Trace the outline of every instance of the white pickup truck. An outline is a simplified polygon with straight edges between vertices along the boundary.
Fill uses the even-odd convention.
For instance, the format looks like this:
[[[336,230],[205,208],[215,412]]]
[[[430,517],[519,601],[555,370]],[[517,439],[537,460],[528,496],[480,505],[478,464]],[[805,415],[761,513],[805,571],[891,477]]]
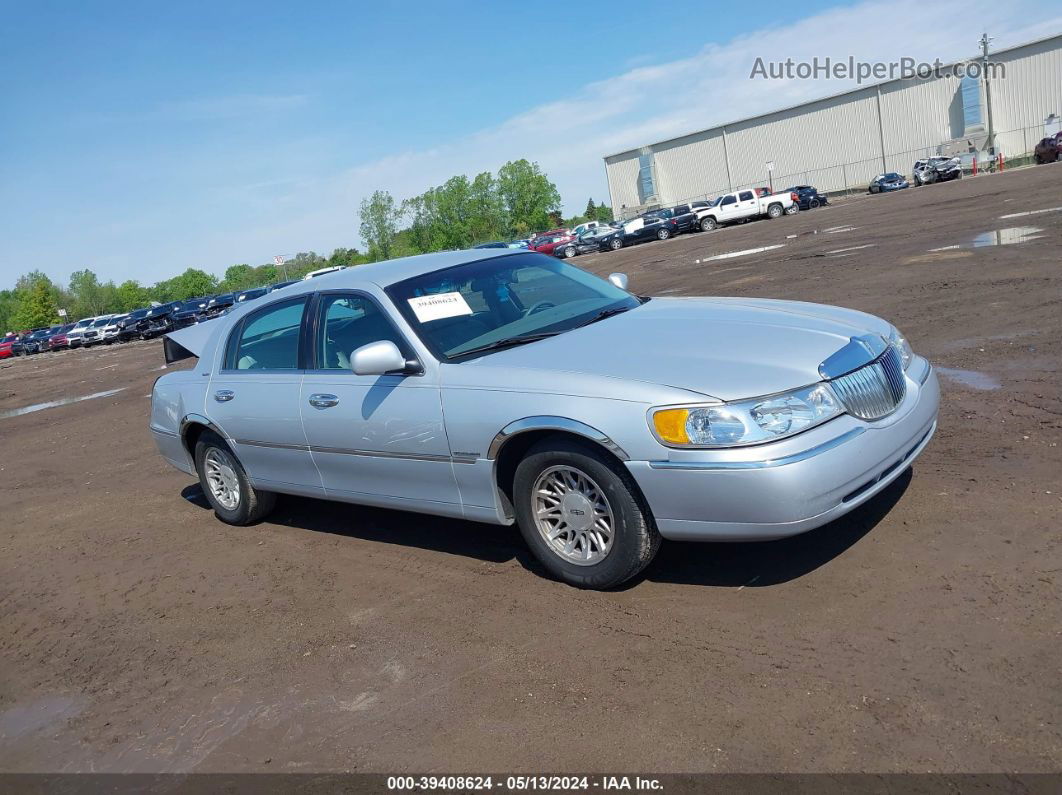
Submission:
[[[773,219],[785,214],[792,214],[799,210],[798,198],[793,194],[789,193],[758,195],[756,190],[750,189],[722,195],[707,207],[696,210],[696,219],[693,223],[693,228],[703,231],[710,231],[721,225],[764,215]]]

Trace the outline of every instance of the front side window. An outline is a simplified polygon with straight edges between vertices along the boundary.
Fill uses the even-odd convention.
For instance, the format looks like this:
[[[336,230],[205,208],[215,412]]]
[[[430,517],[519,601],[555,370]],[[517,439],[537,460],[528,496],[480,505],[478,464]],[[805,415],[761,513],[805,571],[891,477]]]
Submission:
[[[456,359],[522,343],[532,338],[562,333],[602,316],[635,308],[640,305],[638,299],[608,282],[560,260],[529,253],[477,261],[412,278],[391,286],[387,291],[395,305],[429,348],[441,359]]]
[[[307,298],[301,298],[279,302],[247,316],[231,335],[226,351],[225,370],[295,370],[299,368],[299,350],[302,319]]]
[[[362,295],[323,295],[320,306],[320,321],[316,344],[318,369],[333,370],[351,370],[350,358],[353,351],[364,345],[379,341],[392,341],[408,358],[410,354],[406,342],[374,301]]]
[[[723,206],[728,205],[736,203],[737,199],[734,195],[728,195],[723,197],[721,203]]]

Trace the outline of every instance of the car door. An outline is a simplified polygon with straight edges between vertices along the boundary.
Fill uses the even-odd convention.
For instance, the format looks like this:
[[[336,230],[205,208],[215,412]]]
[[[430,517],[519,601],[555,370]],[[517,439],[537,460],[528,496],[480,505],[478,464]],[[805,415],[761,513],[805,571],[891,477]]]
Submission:
[[[328,495],[371,503],[421,508],[442,504],[458,505],[460,501],[444,424],[436,370],[432,369],[415,374],[355,375],[350,366],[351,353],[361,346],[383,340],[394,342],[408,359],[416,358],[415,351],[374,296],[362,291],[321,292],[314,308],[313,365],[304,378],[300,405],[307,440]]]
[[[676,221],[677,231],[688,231],[694,217],[689,205],[681,205],[672,209],[672,218]]]
[[[725,222],[737,219],[740,215],[737,194],[727,194],[721,199],[717,209],[718,218],[721,222]]]
[[[755,191],[750,190],[748,191],[740,191],[738,194],[738,202],[737,217],[746,218],[759,214],[759,201]]]
[[[247,315],[232,328],[224,344],[222,359],[211,377],[206,399],[205,412],[233,442],[236,455],[253,481],[262,488],[323,496],[322,484],[310,455],[301,419],[300,401],[306,351],[304,320],[307,316],[309,295],[275,301]]]

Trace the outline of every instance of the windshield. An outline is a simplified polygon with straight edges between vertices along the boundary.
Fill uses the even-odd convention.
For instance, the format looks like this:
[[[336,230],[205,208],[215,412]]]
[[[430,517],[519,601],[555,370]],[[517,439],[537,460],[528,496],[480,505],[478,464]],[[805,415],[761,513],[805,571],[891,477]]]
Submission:
[[[101,318],[92,323],[92,327],[101,327],[106,325],[110,322],[110,318]]]
[[[527,253],[482,260],[415,277],[393,285],[386,290],[395,305],[433,353],[441,359],[452,359],[471,354],[477,349],[521,337],[533,337],[563,332],[592,320],[602,311],[631,309],[639,305],[638,299],[610,283],[565,262],[538,254]]]

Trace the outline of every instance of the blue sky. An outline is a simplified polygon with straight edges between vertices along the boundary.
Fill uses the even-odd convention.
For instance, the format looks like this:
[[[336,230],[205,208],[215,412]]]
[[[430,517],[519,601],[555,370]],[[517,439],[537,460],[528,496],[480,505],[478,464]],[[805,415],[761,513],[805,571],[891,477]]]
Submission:
[[[1004,46],[1059,30],[1042,22],[1053,4],[1032,0],[1000,6],[980,0],[924,2],[664,4],[614,2],[226,3],[36,2],[0,2],[6,33],[0,56],[0,194],[5,252],[1,286],[10,286],[20,273],[38,267],[64,283],[72,270],[90,266],[104,278],[150,283],[194,266],[220,274],[234,262],[260,264],[279,254],[359,245],[356,210],[362,196],[383,187],[403,199],[456,174],[493,170],[510,158],[537,159],[559,186],[568,212],[579,211],[589,197],[608,200],[601,157],[606,153],[848,88],[840,82],[752,83],[747,76],[754,58],[823,55],[891,60],[901,55],[946,59],[971,55],[978,32],[958,20],[982,20]]]

